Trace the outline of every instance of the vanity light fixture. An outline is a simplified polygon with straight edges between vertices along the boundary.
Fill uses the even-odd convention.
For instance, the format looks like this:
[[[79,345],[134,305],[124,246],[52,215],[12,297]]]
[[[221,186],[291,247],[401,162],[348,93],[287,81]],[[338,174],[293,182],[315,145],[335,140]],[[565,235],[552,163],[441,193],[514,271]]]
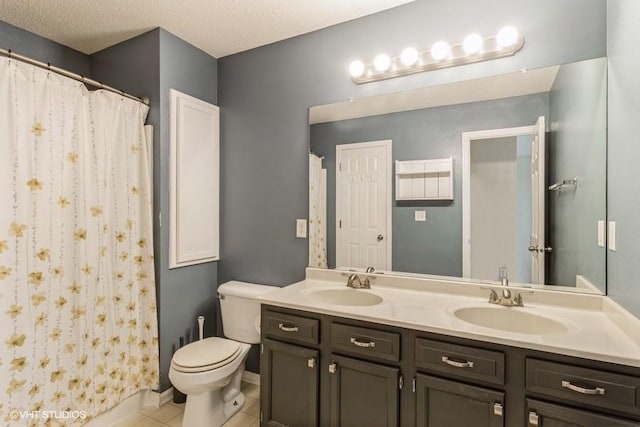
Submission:
[[[524,38],[514,26],[505,26],[494,36],[483,37],[478,34],[471,34],[465,37],[462,43],[451,45],[445,41],[438,41],[433,44],[430,50],[420,51],[412,47],[405,48],[399,56],[393,57],[383,53],[376,56],[372,63],[367,64],[360,60],[353,61],[349,66],[349,72],[354,82],[360,84],[398,77],[438,69],[512,56],[524,46]]]
[[[388,71],[391,65],[391,59],[388,55],[384,54],[380,54],[375,57],[374,62],[374,69],[379,72],[384,72]]]
[[[481,53],[483,47],[484,39],[480,35],[476,34],[470,34],[464,38],[462,46],[464,51],[467,55],[472,55],[476,54]]]
[[[352,77],[354,78],[358,78],[364,75],[365,69],[365,65],[362,61],[358,60],[354,60],[350,65],[349,67],[349,71]]]
[[[409,67],[414,65],[418,62],[420,53],[419,54],[418,50],[412,47],[408,47],[403,50],[400,57],[402,65],[406,67]]]
[[[437,61],[441,61],[450,57],[451,49],[448,43],[444,41],[437,41],[432,47],[430,53],[432,58]]]

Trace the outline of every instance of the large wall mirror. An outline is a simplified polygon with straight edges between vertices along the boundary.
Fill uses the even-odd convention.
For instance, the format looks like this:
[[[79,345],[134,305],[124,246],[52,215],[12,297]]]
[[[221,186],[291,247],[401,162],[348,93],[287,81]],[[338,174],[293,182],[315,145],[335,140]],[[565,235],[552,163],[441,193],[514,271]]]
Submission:
[[[514,284],[601,293],[606,291],[606,258],[604,225],[606,220],[606,57],[379,96],[310,108],[310,265],[331,268],[373,268],[395,274],[424,274],[485,281],[497,280],[502,269]]]

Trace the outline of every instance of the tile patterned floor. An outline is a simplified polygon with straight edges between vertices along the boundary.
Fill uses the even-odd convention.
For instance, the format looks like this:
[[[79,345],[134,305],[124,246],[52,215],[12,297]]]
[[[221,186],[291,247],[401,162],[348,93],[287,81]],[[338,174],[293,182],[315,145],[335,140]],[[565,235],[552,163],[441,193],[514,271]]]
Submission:
[[[118,427],[190,427],[182,425],[182,421],[185,404],[176,404],[170,402],[159,408],[146,408],[135,413],[118,423]],[[247,383],[243,383],[242,390],[246,397],[245,403],[242,409],[223,425],[225,427],[259,427],[259,386]]]

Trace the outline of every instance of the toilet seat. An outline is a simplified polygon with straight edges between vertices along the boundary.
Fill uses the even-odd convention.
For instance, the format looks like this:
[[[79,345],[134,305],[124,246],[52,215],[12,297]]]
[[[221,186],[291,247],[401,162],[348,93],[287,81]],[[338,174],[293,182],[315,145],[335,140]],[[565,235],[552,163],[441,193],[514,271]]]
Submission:
[[[241,352],[241,348],[240,343],[228,339],[215,337],[211,337],[191,343],[186,346],[179,349],[174,355],[171,362],[173,369],[179,372],[190,373],[195,373],[209,371],[227,365],[237,358]]]

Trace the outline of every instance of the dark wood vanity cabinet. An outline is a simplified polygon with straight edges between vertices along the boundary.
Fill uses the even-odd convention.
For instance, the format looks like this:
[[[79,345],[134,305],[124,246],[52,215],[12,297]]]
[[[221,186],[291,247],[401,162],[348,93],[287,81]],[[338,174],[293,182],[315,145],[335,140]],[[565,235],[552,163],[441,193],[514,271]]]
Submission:
[[[501,427],[505,426],[503,417],[504,405],[504,393],[458,382],[421,374],[416,375],[416,425],[423,427],[466,427],[472,425],[476,427]]]
[[[318,425],[319,413],[318,403],[319,381],[319,351],[268,339],[262,339],[261,359],[262,369],[261,381],[262,417],[262,425],[273,426],[308,426],[313,427]]]
[[[540,426],[549,427],[565,427],[569,426],[592,427],[638,427],[640,423],[629,420],[625,420],[617,417],[612,417],[591,412],[554,404],[528,399],[527,400],[527,407],[528,417],[526,425],[530,427]]]
[[[330,380],[330,425],[345,427],[395,427],[399,425],[399,386],[400,370],[397,368],[332,354],[331,358],[332,362],[329,366]]]
[[[285,308],[262,305],[261,426],[382,427],[535,427],[614,427],[640,426],[640,369],[631,367],[425,332]]]

